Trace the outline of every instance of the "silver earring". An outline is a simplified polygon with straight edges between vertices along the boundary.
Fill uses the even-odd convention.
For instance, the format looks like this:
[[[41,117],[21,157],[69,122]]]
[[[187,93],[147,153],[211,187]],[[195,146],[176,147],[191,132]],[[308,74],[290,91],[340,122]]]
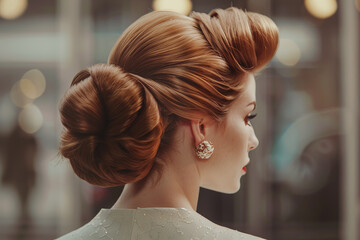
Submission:
[[[197,155],[200,159],[209,159],[213,153],[214,149],[214,147],[212,143],[210,141],[204,140],[196,147],[195,146],[195,151]]]

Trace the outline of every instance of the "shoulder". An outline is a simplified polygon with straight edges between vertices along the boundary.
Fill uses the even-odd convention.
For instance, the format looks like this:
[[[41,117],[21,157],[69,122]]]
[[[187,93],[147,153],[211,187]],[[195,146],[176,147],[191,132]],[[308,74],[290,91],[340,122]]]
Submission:
[[[197,236],[198,233],[200,237],[199,239],[211,239],[234,240],[240,240],[238,239],[247,240],[264,240],[266,239],[262,238],[245,233],[219,225],[213,222],[199,214],[200,213],[195,212],[193,216],[195,217],[194,221],[192,223],[193,228],[190,231],[192,236],[195,232]]]
[[[220,229],[217,235],[222,239],[231,240],[235,239],[250,240],[266,240],[263,238],[252,235],[246,233],[240,232],[236,230],[231,229],[220,226],[218,227],[222,228]]]
[[[94,220],[92,220],[92,221],[75,230],[55,239],[56,240],[77,240],[82,239],[91,240],[95,240],[100,239],[109,235],[107,229],[102,227],[98,225],[98,226],[94,224]]]
[[[56,239],[57,240],[73,240],[84,239],[88,240],[107,239],[129,239],[129,236],[131,236],[132,229],[132,225],[133,211],[131,210],[121,211],[121,215],[117,214],[112,214],[112,211],[101,210],[90,222],[75,230],[71,232]]]

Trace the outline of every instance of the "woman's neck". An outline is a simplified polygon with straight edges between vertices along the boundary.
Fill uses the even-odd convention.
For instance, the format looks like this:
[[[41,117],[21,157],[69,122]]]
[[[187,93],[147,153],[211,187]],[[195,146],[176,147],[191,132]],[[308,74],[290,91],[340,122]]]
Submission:
[[[163,166],[159,176],[157,171],[151,171],[146,178],[138,182],[126,184],[121,195],[118,200],[112,208],[163,207],[184,208],[196,211],[201,183],[199,170],[196,163],[196,159],[193,150],[193,141],[191,137],[191,132],[188,124],[178,125],[174,138],[173,146],[167,152],[155,159],[156,163]]]
[[[126,184],[121,195],[118,200],[112,208],[129,208],[133,209],[139,207],[145,208],[146,207],[166,207],[191,209],[196,211],[199,194],[200,182],[198,173],[196,169],[196,166],[189,161],[187,162],[181,159],[182,164],[170,164],[178,161],[169,161],[164,167],[160,177],[157,182],[153,184],[154,173],[147,177],[145,181],[141,181],[139,182]]]

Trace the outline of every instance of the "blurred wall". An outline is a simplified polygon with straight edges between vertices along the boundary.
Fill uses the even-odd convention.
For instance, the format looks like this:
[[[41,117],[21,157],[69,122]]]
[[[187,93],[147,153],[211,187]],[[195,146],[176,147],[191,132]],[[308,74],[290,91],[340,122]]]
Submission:
[[[347,239],[357,239],[358,209],[359,201],[357,190],[359,185],[358,172],[358,103],[359,27],[360,4],[358,0],[335,1],[271,0],[192,0],[191,10],[205,12],[215,8],[225,8],[233,6],[264,14],[272,18],[279,27],[280,35],[280,45],[276,56],[265,70],[257,76],[257,118],[252,122],[261,145],[250,155],[252,160],[238,193],[229,195],[201,189],[198,205],[198,212],[216,223],[269,239]],[[121,192],[121,187],[108,189],[96,188],[78,179],[72,171],[66,159],[61,159],[57,150],[61,128],[58,113],[58,103],[74,75],[81,69],[95,63],[107,61],[107,57],[114,43],[124,30],[139,17],[153,10],[153,0],[118,1],[112,0],[61,0],[57,1],[35,0],[0,0],[0,174],[2,181],[0,187],[0,239],[50,239],[72,230],[92,219],[99,209],[111,207]],[[24,186],[21,182],[33,183]]]

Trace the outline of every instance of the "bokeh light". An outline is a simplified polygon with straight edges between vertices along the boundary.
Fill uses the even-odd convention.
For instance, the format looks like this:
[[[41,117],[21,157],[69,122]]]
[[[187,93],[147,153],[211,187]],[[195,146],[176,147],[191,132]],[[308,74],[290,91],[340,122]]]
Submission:
[[[168,11],[172,11],[177,12],[182,14],[187,15],[191,12],[192,8],[192,4],[191,0],[154,0],[153,3],[153,9],[155,10]]]
[[[337,12],[338,5],[336,1],[337,0],[305,0],[305,6],[308,12],[314,16],[314,17],[322,19],[328,18],[335,14],[336,10]]]
[[[46,84],[45,78],[43,74],[38,70],[36,68],[25,73],[21,80],[20,81],[20,88],[23,94],[27,97],[31,99],[35,99],[41,96],[45,90]]]
[[[32,134],[39,130],[43,124],[43,116],[41,112],[37,106],[31,103],[25,106],[22,110],[19,115],[18,122],[20,127],[26,132],[30,134]]]
[[[301,52],[299,46],[293,41],[289,39],[281,38],[279,42],[279,47],[276,54],[276,58],[283,64],[287,66],[292,66],[296,65],[299,61],[301,57]]]
[[[20,85],[20,81],[17,81],[13,86],[10,92],[10,97],[12,101],[17,107],[21,107],[21,108],[25,107],[28,104],[32,102],[32,99],[29,98],[25,96],[21,90]]]
[[[0,17],[9,20],[15,19],[21,16],[25,11],[27,7],[28,3],[28,1],[26,0],[0,0]]]

